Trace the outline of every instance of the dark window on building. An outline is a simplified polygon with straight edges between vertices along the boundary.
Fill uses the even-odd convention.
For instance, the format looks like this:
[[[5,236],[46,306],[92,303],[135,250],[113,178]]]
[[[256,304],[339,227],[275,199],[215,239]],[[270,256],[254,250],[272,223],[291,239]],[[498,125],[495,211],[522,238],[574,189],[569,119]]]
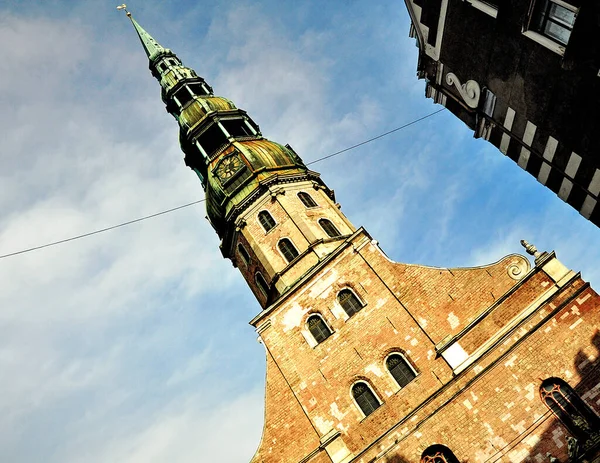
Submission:
[[[188,84],[189,89],[194,95],[205,95],[209,94],[207,92],[201,83],[196,82],[193,82]]]
[[[365,382],[360,382],[355,384],[352,388],[352,394],[357,404],[365,416],[369,415],[381,405],[379,401],[372,390]]]
[[[537,0],[531,22],[531,29],[544,35],[564,45],[567,45],[575,21],[576,15],[575,11],[568,8],[551,0]]]
[[[346,313],[351,316],[362,309],[363,305],[352,291],[348,289],[344,289],[338,293],[337,299],[340,304]]]
[[[164,71],[167,69],[167,65],[163,62],[162,62],[157,65],[157,67],[158,71],[162,73]]]
[[[452,451],[448,447],[438,444],[436,444],[426,448],[421,457],[421,463],[460,463],[456,457]]]
[[[261,274],[257,272],[255,276],[255,279],[257,286],[264,297],[267,298],[269,292],[269,288],[264,278]]]
[[[247,266],[250,261],[250,257],[248,253],[242,244],[238,244],[238,252],[240,256]]]
[[[401,354],[392,354],[387,358],[386,362],[386,366],[389,371],[400,387],[404,387],[416,377],[416,374],[407,361]]]
[[[237,138],[250,137],[254,136],[251,130],[245,123],[244,119],[232,119],[230,120],[221,120],[221,123],[227,131],[231,136]]]
[[[600,418],[579,396],[567,383],[560,379],[556,378],[548,378],[542,382],[540,389],[541,398],[548,407],[564,424],[575,437],[585,442],[597,434],[600,427]]]
[[[275,227],[276,223],[275,221],[269,212],[265,210],[262,210],[258,215],[258,219],[261,225],[265,231],[266,232],[270,231],[271,229]]]
[[[330,220],[326,219],[320,219],[319,222],[320,225],[329,237],[333,238],[341,236],[341,234],[339,231]]]
[[[174,95],[179,103],[181,107],[185,107],[191,100],[192,102],[193,97],[188,88],[185,85],[179,89]]]
[[[304,206],[308,208],[317,207],[318,205],[314,200],[311,195],[305,192],[299,192],[298,195],[299,198],[304,205]]]
[[[307,323],[309,330],[314,338],[319,344],[329,337],[332,333],[320,315],[314,315],[308,318]]]
[[[288,238],[284,238],[279,241],[278,245],[279,249],[288,263],[295,259],[299,254],[296,248]]]
[[[218,149],[224,144],[228,142],[227,138],[218,125],[214,123],[198,137],[198,141],[202,147],[209,156]]]

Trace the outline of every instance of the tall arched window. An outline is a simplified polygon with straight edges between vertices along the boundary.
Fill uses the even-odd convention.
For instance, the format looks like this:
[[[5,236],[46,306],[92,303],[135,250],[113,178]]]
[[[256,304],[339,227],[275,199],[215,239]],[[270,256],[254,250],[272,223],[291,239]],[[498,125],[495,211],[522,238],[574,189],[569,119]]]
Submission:
[[[366,417],[369,415],[381,405],[378,399],[367,383],[363,382],[358,382],[352,386],[352,395],[358,406]]]
[[[600,430],[600,418],[579,396],[567,383],[558,378],[552,377],[543,381],[540,387],[540,395],[543,401],[550,409],[564,424],[575,437],[581,440],[586,441],[598,434],[598,430]]]
[[[250,261],[250,257],[248,253],[244,247],[240,242],[238,245],[238,252],[241,258],[247,266]]]
[[[313,315],[308,318],[307,322],[308,328],[314,338],[318,344],[322,342],[330,336],[331,336],[332,332],[321,317],[320,315]]]
[[[279,249],[288,263],[290,262],[299,255],[298,251],[292,243],[288,238],[284,238],[279,241],[278,245]]]
[[[318,205],[314,200],[311,195],[305,192],[299,192],[298,195],[299,198],[304,205],[304,206],[308,208],[317,207]]]
[[[352,291],[348,289],[344,289],[338,293],[337,297],[338,301],[346,313],[351,316],[362,309],[363,305],[360,301]]]
[[[257,272],[255,275],[255,281],[257,286],[264,297],[267,298],[269,293],[269,288],[264,278],[261,273]]]
[[[447,447],[443,445],[438,444],[434,444],[427,448],[423,453],[421,457],[421,463],[459,463],[459,461],[451,450]]]
[[[270,231],[276,224],[275,220],[273,218],[269,212],[265,210],[263,210],[258,214],[258,218],[261,225],[265,231],[266,232]]]
[[[334,238],[342,235],[339,231],[331,221],[323,218],[318,221],[320,225],[329,237]]]
[[[401,388],[404,387],[416,377],[416,374],[403,355],[397,353],[393,353],[386,360],[386,366],[392,376]]]

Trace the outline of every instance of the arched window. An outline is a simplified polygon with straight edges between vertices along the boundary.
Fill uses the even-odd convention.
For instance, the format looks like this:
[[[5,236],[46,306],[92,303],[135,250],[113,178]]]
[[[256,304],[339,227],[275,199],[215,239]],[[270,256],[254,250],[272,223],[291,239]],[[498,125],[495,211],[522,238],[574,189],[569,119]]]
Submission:
[[[373,411],[377,409],[381,404],[376,396],[369,386],[369,385],[364,382],[358,382],[352,386],[352,395],[356,403],[363,413],[366,416],[370,415]]]
[[[267,298],[269,292],[269,288],[264,278],[261,273],[257,272],[255,275],[255,281],[257,286],[264,297]]]
[[[308,318],[307,322],[308,328],[314,338],[318,344],[322,342],[330,336],[331,336],[332,332],[321,317],[320,315],[313,315]]]
[[[362,309],[363,305],[360,301],[352,291],[348,289],[344,289],[338,293],[337,297],[338,301],[348,316],[351,316]]]
[[[304,205],[304,206],[308,208],[317,207],[318,205],[314,200],[311,195],[305,192],[299,192],[298,195],[299,198]]]
[[[552,377],[543,381],[540,387],[540,396],[546,405],[564,424],[576,438],[585,441],[589,440],[600,428],[600,418],[579,396],[567,383],[560,379]]]
[[[421,457],[421,463],[459,463],[459,461],[451,450],[447,446],[436,444],[426,448]]]
[[[265,210],[263,210],[258,214],[258,218],[261,225],[265,231],[266,232],[270,231],[276,224],[275,220],[273,218],[269,212]]]
[[[396,381],[401,388],[404,387],[416,377],[416,374],[403,355],[395,353],[386,358],[386,366],[392,376]]]
[[[250,257],[248,253],[242,244],[238,244],[238,252],[241,258],[247,266],[250,261]]]
[[[341,234],[339,231],[331,221],[323,218],[318,221],[320,225],[329,237],[333,238],[341,236]]]
[[[295,259],[299,254],[296,248],[288,238],[284,238],[279,241],[278,245],[279,249],[288,263]]]

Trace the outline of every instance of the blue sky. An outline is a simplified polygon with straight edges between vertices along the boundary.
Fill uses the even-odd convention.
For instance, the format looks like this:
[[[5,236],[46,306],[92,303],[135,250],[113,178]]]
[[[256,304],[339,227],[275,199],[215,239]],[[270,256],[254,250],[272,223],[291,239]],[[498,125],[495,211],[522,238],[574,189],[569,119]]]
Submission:
[[[199,205],[106,233],[0,261],[0,460],[21,463],[218,461],[223,463],[249,461],[259,442],[263,420],[264,352],[248,322],[260,309],[238,272],[219,255],[218,242]],[[163,109],[157,84],[148,71],[146,58],[128,20],[109,1],[60,1],[26,2],[0,0],[0,40],[4,45],[0,68],[1,176],[0,255],[76,235],[203,198],[197,177],[183,164],[176,123]],[[245,1],[201,2],[148,0],[129,5],[139,23],[209,81],[215,90],[249,112],[269,139],[291,144],[307,163],[439,109],[424,96],[424,82],[415,78],[417,51],[408,34],[409,21],[402,1]],[[451,113],[443,112],[416,125],[312,167],[321,173],[354,225],[364,225],[390,257],[398,261],[438,266],[472,266],[492,262],[511,252],[522,252],[519,242],[523,237],[543,250],[555,250],[562,261],[599,287],[599,231],[499,152],[473,136]]]

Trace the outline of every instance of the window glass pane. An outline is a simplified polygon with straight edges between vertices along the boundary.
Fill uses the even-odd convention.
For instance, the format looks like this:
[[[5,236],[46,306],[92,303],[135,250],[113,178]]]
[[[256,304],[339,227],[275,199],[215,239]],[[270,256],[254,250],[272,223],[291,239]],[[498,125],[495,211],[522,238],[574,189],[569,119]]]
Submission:
[[[331,332],[325,323],[320,316],[316,315],[309,318],[308,323],[309,330],[317,342],[320,343],[326,339],[331,335]]]
[[[366,417],[370,414],[380,406],[379,402],[372,391],[366,384],[362,383],[357,383],[353,388],[352,392],[357,404],[365,415]]]
[[[295,259],[299,254],[297,250],[294,246],[289,239],[285,238],[280,241],[278,246],[284,257],[288,263]]]
[[[545,31],[548,36],[555,39],[565,45],[566,45],[569,39],[570,35],[570,30],[565,28],[564,26],[558,24],[551,21],[548,21],[546,25]]]
[[[351,290],[346,289],[341,291],[338,295],[338,300],[340,304],[347,314],[351,316],[357,312],[362,309],[362,304],[354,294]]]
[[[552,3],[549,12],[549,17],[554,20],[567,26],[572,27],[575,21],[575,12],[554,3]]]
[[[309,208],[318,206],[317,204],[312,197],[308,193],[304,192],[300,192],[299,194],[298,192],[298,196],[301,201],[305,206],[305,207]]]
[[[405,386],[416,377],[416,375],[408,363],[402,356],[398,354],[394,354],[389,357],[386,362],[387,367],[390,372],[401,388]]]
[[[268,296],[269,289],[268,291],[268,286],[263,276],[259,273],[257,273],[255,277],[255,280],[259,289],[262,293],[264,297]]]
[[[340,236],[341,234],[333,224],[332,222],[327,219],[321,219],[320,218],[319,223],[323,229],[329,237],[334,238]]]
[[[260,222],[266,233],[270,230],[276,225],[275,221],[271,215],[268,211],[261,211],[258,216]]]
[[[242,244],[238,244],[238,251],[241,257],[245,264],[248,264],[250,260],[249,254],[248,253]]]

